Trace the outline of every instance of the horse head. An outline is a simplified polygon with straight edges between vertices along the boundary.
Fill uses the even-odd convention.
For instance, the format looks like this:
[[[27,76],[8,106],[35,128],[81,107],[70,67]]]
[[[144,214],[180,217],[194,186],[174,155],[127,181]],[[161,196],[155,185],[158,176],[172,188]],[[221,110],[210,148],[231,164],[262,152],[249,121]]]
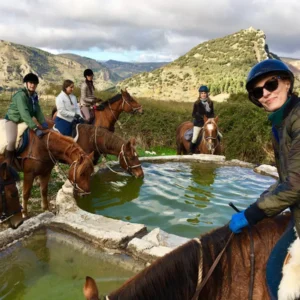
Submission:
[[[73,162],[69,170],[69,177],[68,177],[74,187],[75,192],[79,195],[85,195],[90,194],[90,177],[94,171],[94,167],[93,162],[94,152],[93,152],[88,155],[84,154],[81,155],[79,159]]]
[[[23,223],[22,212],[22,208],[20,204],[18,190],[16,184],[20,179],[18,173],[10,166],[5,162],[0,165],[0,224],[9,221],[12,227],[16,228]]]
[[[218,128],[217,124],[218,120],[218,116],[214,118],[208,118],[204,115],[204,123],[202,135],[202,140],[200,146],[204,144],[206,149],[207,151],[201,151],[200,153],[207,153],[208,150],[209,155],[210,154],[214,154],[216,148],[219,142],[218,141]]]
[[[136,177],[137,178],[142,178],[144,177],[144,173],[135,148],[136,142],[134,138],[132,138],[125,144],[123,144],[119,155],[119,162],[120,166],[130,174]]]
[[[143,110],[142,105],[140,105],[128,92],[126,88],[124,91],[121,88],[121,93],[123,101],[122,106],[123,110],[126,112],[134,113],[138,113],[143,114]]]

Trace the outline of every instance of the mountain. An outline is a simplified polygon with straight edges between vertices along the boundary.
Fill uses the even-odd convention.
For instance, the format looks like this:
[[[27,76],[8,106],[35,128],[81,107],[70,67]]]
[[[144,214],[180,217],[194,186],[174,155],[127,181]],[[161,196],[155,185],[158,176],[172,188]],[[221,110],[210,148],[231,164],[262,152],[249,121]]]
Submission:
[[[83,73],[84,70],[92,65],[92,60],[87,58],[81,58],[81,60],[77,57],[72,55],[68,57],[68,55],[55,55],[37,48],[29,47],[6,41],[0,40],[0,89],[14,88],[23,87],[22,78],[29,72],[34,72],[39,76],[40,80],[39,90],[41,91],[51,84],[56,84],[61,85],[64,79],[70,79],[74,81],[75,85],[79,85],[84,80]],[[98,64],[95,72],[94,83],[96,88],[102,90],[113,86],[116,76],[106,67],[94,61]]]
[[[107,66],[105,64],[93,59],[87,57],[83,57],[79,55],[69,53],[66,53],[62,54],[57,55],[77,62],[82,65],[86,66],[86,68],[89,68],[96,72],[102,71],[104,74],[104,79],[106,80],[110,80],[114,82],[120,81],[120,80],[124,79],[124,78],[120,76]]]
[[[113,60],[109,60],[105,62],[102,63],[106,66],[113,72],[118,74],[123,79],[130,77],[138,73],[145,72],[149,72],[161,67],[167,64],[167,62],[146,62],[142,63],[136,62],[124,62]]]
[[[198,45],[185,54],[174,61],[156,70],[139,74],[118,83],[121,88],[128,87],[131,93],[138,97],[144,97],[161,100],[188,101],[194,101],[198,96],[198,89],[200,85],[205,84],[209,86],[213,100],[217,96],[225,96],[231,93],[245,92],[245,83],[248,72],[256,63],[264,59],[278,57],[270,52],[266,43],[266,36],[262,30],[256,30],[252,27],[249,28],[224,37],[207,41]],[[298,77],[294,85],[299,88],[299,81]]]
[[[287,64],[291,70],[296,76],[300,76],[300,61],[299,59],[291,58],[281,57],[281,60]]]

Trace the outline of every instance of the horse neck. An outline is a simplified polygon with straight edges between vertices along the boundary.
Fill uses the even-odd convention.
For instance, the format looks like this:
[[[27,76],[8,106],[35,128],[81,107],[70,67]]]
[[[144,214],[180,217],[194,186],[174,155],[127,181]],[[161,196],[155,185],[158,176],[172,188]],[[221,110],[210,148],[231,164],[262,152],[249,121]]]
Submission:
[[[125,140],[124,140],[120,137],[109,131],[101,129],[99,130],[98,128],[99,131],[95,133],[96,135],[97,146],[100,152],[107,154],[111,154],[117,156],[118,156],[122,149],[122,147],[125,143]]]
[[[51,136],[53,136],[53,134],[51,134],[49,143],[48,148],[51,154],[53,154],[55,159],[66,161],[69,164],[71,164],[76,160],[82,155],[85,154],[81,148],[73,141],[72,142],[71,138],[60,135],[56,138],[54,138],[51,142]]]
[[[98,116],[95,121],[95,126],[99,126],[107,128],[114,128],[115,123],[116,123],[119,118],[120,115],[123,110],[122,105],[122,97],[118,100],[111,104],[108,104],[103,111],[97,111],[94,113]]]

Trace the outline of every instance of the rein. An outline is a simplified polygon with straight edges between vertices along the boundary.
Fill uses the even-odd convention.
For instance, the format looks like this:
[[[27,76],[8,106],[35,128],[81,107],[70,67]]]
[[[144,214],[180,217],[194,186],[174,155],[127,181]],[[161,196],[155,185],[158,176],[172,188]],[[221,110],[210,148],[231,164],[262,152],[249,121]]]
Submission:
[[[122,157],[126,165],[126,169],[131,175],[132,173],[132,171],[131,170],[135,168],[141,167],[141,164],[130,166],[127,161],[126,158],[124,151],[124,144],[122,144],[121,150],[118,156],[118,160],[120,165],[121,163],[121,155],[122,153]]]

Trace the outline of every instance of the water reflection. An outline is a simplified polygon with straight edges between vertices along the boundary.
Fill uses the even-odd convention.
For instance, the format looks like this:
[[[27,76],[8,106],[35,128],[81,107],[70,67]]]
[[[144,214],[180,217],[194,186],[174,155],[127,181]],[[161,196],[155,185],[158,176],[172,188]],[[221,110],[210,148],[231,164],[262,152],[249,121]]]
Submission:
[[[158,226],[167,232],[188,237],[193,237],[225,224],[228,222],[233,212],[228,203],[233,202],[241,209],[245,208],[251,203],[268,187],[275,181],[273,178],[257,174],[250,169],[238,167],[216,165],[209,163],[183,163],[179,162],[157,163],[142,163],[145,175],[143,180],[118,175],[109,171],[99,175],[93,179],[92,192],[87,198],[79,199],[81,208],[91,212],[122,220],[145,224],[149,230]]]

